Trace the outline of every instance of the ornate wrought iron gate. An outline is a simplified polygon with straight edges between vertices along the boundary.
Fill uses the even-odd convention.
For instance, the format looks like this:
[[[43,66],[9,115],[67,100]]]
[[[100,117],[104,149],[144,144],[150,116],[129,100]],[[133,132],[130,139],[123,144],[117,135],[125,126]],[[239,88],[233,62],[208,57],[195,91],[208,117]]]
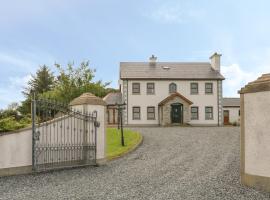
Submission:
[[[32,164],[34,171],[43,171],[52,169],[86,165],[96,165],[96,142],[97,128],[99,124],[97,121],[97,112],[89,113],[85,111],[83,106],[81,106],[81,110],[76,110],[65,104],[50,100],[39,99],[37,100],[33,99],[32,102]]]

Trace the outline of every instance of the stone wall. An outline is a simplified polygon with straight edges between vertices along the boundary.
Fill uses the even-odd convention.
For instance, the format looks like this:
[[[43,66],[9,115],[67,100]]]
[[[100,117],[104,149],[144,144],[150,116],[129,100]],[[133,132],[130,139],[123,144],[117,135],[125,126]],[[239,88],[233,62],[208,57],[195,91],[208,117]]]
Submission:
[[[183,104],[183,123],[185,124],[189,122],[190,120],[190,105],[185,101],[179,97],[175,97],[175,98],[169,101],[164,105],[160,108],[162,110],[160,111],[162,116],[161,117],[161,125],[166,126],[171,124],[171,104],[175,103],[179,103]]]

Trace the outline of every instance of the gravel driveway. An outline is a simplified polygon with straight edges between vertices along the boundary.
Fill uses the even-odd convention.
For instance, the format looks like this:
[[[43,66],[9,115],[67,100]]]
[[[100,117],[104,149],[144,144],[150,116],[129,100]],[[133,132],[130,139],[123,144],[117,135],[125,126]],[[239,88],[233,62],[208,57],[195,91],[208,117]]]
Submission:
[[[240,185],[239,178],[239,135],[240,129],[235,127],[191,128],[171,127],[173,128],[137,128],[144,136],[144,142],[136,151],[120,159],[109,162],[107,165],[99,167],[91,167],[53,172],[34,175],[29,175],[0,178],[0,199],[126,199],[160,199],[164,200],[171,199],[251,199],[269,199],[270,195],[266,193],[260,192],[254,190]]]

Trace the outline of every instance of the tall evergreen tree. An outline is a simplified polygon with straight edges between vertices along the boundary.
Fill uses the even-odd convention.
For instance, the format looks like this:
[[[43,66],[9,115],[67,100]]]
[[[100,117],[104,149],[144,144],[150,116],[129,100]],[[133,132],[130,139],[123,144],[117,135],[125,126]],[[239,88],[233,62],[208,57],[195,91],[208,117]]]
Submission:
[[[43,93],[51,90],[53,86],[55,77],[54,76],[52,72],[50,72],[50,70],[46,65],[42,65],[38,70],[35,75],[32,75],[32,77],[30,81],[29,80],[28,85],[23,92],[23,93],[28,99],[32,92],[34,92],[37,94],[41,94]]]
[[[24,94],[26,98],[18,109],[18,111],[22,113],[23,114],[27,114],[31,112],[31,102],[32,94],[34,91],[36,95],[39,95],[45,92],[47,92],[51,90],[53,88],[54,84],[55,78],[52,72],[50,72],[50,70],[46,65],[42,65],[37,71],[35,75],[32,75],[32,77],[29,81],[26,88],[24,89],[23,94]]]

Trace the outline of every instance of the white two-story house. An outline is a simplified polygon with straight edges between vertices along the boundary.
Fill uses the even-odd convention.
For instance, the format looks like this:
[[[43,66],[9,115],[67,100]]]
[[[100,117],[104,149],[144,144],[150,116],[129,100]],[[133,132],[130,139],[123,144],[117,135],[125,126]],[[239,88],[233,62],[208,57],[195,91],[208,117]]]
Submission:
[[[158,62],[155,56],[150,57],[149,62],[120,62],[120,78],[119,82],[122,95],[122,99],[126,104],[126,108],[124,112],[124,121],[125,125],[160,125],[162,126],[188,124],[193,125],[214,125],[218,126],[223,124],[222,109],[222,81],[224,78],[220,72],[220,54],[215,53],[210,58],[211,62]]]

